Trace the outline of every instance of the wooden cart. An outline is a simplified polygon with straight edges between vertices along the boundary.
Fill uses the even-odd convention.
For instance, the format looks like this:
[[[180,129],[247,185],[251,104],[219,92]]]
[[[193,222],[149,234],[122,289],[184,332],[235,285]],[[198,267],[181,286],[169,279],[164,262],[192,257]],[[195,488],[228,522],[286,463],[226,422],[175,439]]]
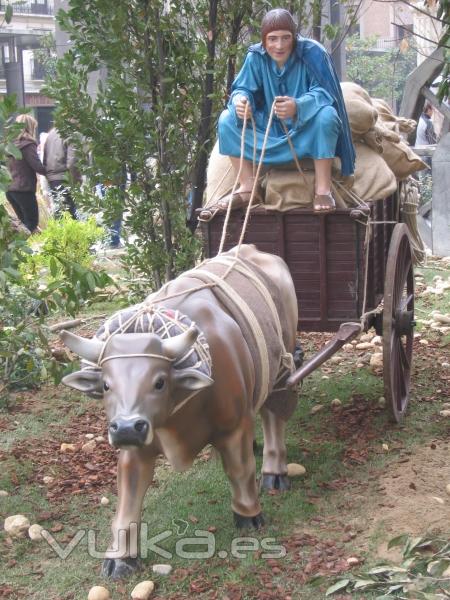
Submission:
[[[398,194],[385,200],[370,204],[370,218],[361,210],[341,209],[329,214],[319,213],[306,209],[295,209],[284,213],[271,211],[258,207],[252,210],[243,243],[254,243],[260,250],[281,256],[286,262],[292,274],[299,306],[298,331],[337,332],[333,338],[310,360],[291,376],[290,383],[298,382],[319,366],[361,331],[374,326],[378,335],[383,335],[384,391],[387,404],[395,421],[400,422],[405,414],[409,398],[413,341],[414,315],[414,282],[412,253],[407,226],[400,222]],[[206,257],[215,256],[220,244],[225,215],[217,214],[210,222],[201,223]],[[245,215],[243,209],[231,212],[224,249],[228,250],[238,243]],[[369,242],[365,242],[367,226],[371,232]]]

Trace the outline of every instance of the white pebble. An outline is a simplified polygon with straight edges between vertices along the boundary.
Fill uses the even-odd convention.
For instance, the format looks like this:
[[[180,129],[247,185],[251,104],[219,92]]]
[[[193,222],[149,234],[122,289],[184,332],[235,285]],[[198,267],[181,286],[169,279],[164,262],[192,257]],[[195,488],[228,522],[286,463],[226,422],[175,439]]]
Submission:
[[[108,498],[106,497],[102,497],[100,501],[100,504],[104,506],[108,505],[110,502]]]
[[[378,405],[380,408],[384,408],[386,405],[386,400],[383,396],[378,398]]]
[[[429,343],[428,340],[424,339],[420,339],[419,342],[419,344],[426,346],[430,344]]]
[[[340,407],[342,404],[341,400],[338,398],[334,398],[331,402],[331,406],[334,407]]]
[[[297,477],[302,476],[306,474],[306,469],[303,465],[295,463],[291,463],[287,464],[287,473],[288,477]]]
[[[153,581],[149,580],[148,581],[144,581],[137,584],[131,593],[131,598],[134,600],[148,600],[150,597],[155,587]]]
[[[350,344],[344,344],[342,348],[345,351],[349,351],[353,350],[353,346]]]
[[[88,596],[88,600],[110,600],[110,595],[109,591],[105,588],[101,586],[93,586],[89,592]]]
[[[387,452],[389,451],[389,447],[388,444],[384,443],[383,442],[382,447],[383,451]]]
[[[28,534],[29,538],[33,541],[41,541],[44,539],[42,535],[43,527],[38,524],[34,524],[30,526],[28,530]]]
[[[5,519],[4,526],[5,532],[9,535],[13,537],[24,537],[26,532],[30,528],[30,523],[28,519],[23,515],[13,515]]]
[[[382,337],[380,336],[376,336],[372,339],[371,344],[374,345],[381,345],[382,343]]]
[[[331,378],[327,375],[324,375],[320,378],[323,380],[327,380]]]
[[[448,409],[444,410],[442,410],[438,413],[443,417],[448,417],[446,418],[450,417],[450,410]]]
[[[85,438],[89,440],[94,439],[95,435],[91,433],[87,433],[86,435],[85,433]]]
[[[54,477],[50,476],[44,476],[43,479],[43,483],[47,485],[48,485],[54,482]]]
[[[5,497],[9,496],[9,492],[5,490],[0,490],[0,497]]]
[[[322,410],[324,408],[323,405],[318,404],[318,405],[313,406],[310,411],[310,414],[315,414]]]
[[[105,441],[105,438],[102,436],[97,436],[96,438],[95,436],[95,441],[99,443],[101,443]]]
[[[382,368],[383,366],[383,354],[381,353],[376,353],[371,356],[370,361],[370,366],[373,370],[377,370]]]
[[[358,558],[354,557],[349,557],[346,562],[350,566],[355,566],[359,564],[360,562]]]
[[[359,363],[356,364],[357,369],[358,368],[362,368],[364,367],[364,363],[359,362]]]
[[[172,566],[167,564],[156,564],[152,566],[152,571],[157,574],[166,576],[170,574],[172,570]]]

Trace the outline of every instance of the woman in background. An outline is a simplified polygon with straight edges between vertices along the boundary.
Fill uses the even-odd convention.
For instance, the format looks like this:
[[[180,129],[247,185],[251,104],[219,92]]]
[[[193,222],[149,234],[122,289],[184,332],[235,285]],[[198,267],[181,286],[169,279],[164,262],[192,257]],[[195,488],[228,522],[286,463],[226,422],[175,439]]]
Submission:
[[[11,182],[6,193],[7,198],[19,219],[32,234],[38,226],[39,216],[38,205],[36,197],[37,178],[36,173],[46,175],[45,169],[38,155],[36,138],[37,122],[30,114],[22,114],[16,117],[16,122],[23,125],[23,130],[15,140],[14,144],[21,151],[21,158],[9,157],[8,166],[11,176]]]

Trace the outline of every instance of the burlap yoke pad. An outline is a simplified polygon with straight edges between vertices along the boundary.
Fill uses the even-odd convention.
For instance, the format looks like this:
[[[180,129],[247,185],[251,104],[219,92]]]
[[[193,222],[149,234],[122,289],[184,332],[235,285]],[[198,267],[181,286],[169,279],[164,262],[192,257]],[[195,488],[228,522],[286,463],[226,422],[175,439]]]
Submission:
[[[263,404],[267,396],[273,389],[281,370],[286,370],[280,365],[284,352],[284,343],[280,338],[276,320],[271,309],[258,286],[252,279],[250,275],[256,277],[265,288],[267,293],[271,298],[278,314],[283,340],[287,339],[288,324],[285,315],[282,293],[264,273],[261,269],[248,261],[239,258],[237,266],[230,271],[225,280],[225,290],[219,284],[210,289],[218,300],[238,324],[246,341],[253,360],[255,372],[255,386],[253,404],[256,410]],[[216,257],[185,274],[206,283],[217,280],[213,277],[222,277],[231,265],[230,258]],[[248,319],[246,311],[246,305],[253,315],[258,327]],[[228,286],[232,288],[232,297],[230,297]],[[247,269],[247,273],[239,271],[242,268]],[[289,353],[293,348],[286,348]]]

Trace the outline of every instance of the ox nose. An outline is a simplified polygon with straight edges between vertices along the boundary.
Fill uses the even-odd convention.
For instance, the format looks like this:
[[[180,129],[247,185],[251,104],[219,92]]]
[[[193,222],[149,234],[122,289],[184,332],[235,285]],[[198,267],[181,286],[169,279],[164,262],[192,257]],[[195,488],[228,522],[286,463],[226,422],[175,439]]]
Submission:
[[[127,446],[142,446],[145,442],[150,429],[150,425],[148,421],[140,417],[130,419],[116,418],[109,424],[109,436],[111,444],[116,447]]]

